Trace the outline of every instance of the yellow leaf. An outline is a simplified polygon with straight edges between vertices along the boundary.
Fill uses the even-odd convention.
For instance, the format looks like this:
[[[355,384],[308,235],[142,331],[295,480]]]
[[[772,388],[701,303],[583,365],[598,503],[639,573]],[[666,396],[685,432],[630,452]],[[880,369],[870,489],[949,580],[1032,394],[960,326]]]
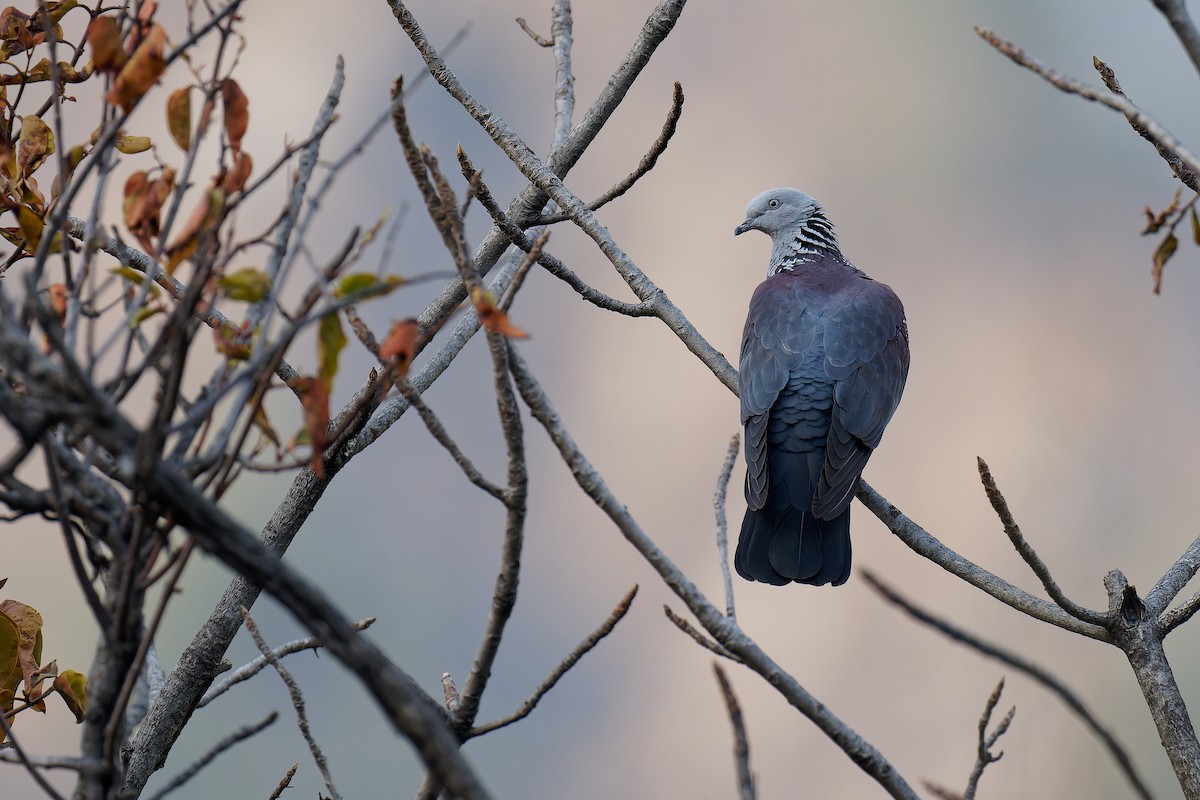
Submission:
[[[116,136],[114,144],[117,150],[125,154],[133,154],[143,152],[150,149],[152,145],[151,137],[143,136],[132,136],[121,133]]]
[[[54,688],[62,698],[75,717],[77,724],[83,722],[87,707],[87,677],[82,673],[72,670],[65,670],[54,679]]]
[[[262,301],[269,296],[271,289],[271,280],[263,271],[253,268],[247,267],[221,277],[218,281],[218,286],[222,294],[231,299],[255,303]]]
[[[37,250],[44,224],[44,220],[39,215],[26,205],[21,205],[17,207],[18,223],[24,237],[26,251],[32,254]]]
[[[131,267],[125,266],[120,266],[109,269],[110,273],[121,277],[140,288],[147,283],[147,276],[143,273]],[[149,281],[149,293],[156,298],[159,296],[159,288],[153,281]]]

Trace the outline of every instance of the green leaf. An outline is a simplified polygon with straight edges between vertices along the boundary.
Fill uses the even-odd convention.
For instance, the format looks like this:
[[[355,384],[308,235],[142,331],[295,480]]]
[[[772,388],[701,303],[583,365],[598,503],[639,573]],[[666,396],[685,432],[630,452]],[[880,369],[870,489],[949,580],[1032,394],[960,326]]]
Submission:
[[[54,679],[54,687],[75,716],[77,724],[83,722],[87,707],[87,678],[85,674],[72,670],[65,670]]]
[[[375,286],[378,281],[377,277],[371,273],[358,272],[345,275],[339,282],[335,292],[336,296],[340,298],[370,289]]]
[[[1198,218],[1194,203],[1190,209],[1191,224],[1193,235],[1194,244],[1200,245],[1200,218]]]
[[[218,282],[218,287],[223,294],[231,299],[255,303],[262,301],[269,296],[271,289],[271,281],[264,271],[253,268],[247,267],[221,277]]]
[[[143,152],[152,148],[152,142],[149,136],[131,136],[120,132],[115,139],[114,145],[119,152],[126,154],[133,154]]]
[[[139,271],[131,267],[125,266],[110,268],[109,273],[119,276],[138,287],[144,286],[147,282],[145,273]],[[149,286],[150,295],[157,298],[161,289],[151,280]]]
[[[332,389],[333,379],[337,372],[340,353],[346,345],[347,340],[343,330],[339,315],[334,312],[322,316],[319,324],[317,341],[318,375],[328,391]]]

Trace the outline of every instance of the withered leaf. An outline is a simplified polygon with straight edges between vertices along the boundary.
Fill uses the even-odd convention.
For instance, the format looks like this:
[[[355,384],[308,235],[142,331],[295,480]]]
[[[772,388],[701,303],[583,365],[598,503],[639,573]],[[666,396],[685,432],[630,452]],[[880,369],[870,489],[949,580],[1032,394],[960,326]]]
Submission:
[[[1154,283],[1153,290],[1154,294],[1160,294],[1164,266],[1175,252],[1178,246],[1178,240],[1173,232],[1159,244],[1154,253],[1152,274]]]
[[[92,20],[87,29],[87,41],[92,51],[92,62],[97,72],[118,72],[125,64],[127,57],[121,41],[120,33],[116,18],[111,16],[100,16]]]
[[[227,197],[243,189],[253,169],[253,160],[248,153],[241,151],[236,154],[233,167],[225,173],[221,181],[221,186]]]
[[[55,152],[55,140],[52,131],[44,121],[35,115],[29,115],[22,118],[22,126],[17,142],[17,164],[23,177],[31,175],[44,161],[47,156]]]
[[[230,326],[220,326],[212,328],[217,351],[231,360],[246,360],[251,356],[250,336],[248,331]]]
[[[480,322],[487,330],[512,338],[528,338],[529,334],[511,322],[505,312],[498,308],[495,299],[490,292],[477,286],[471,290],[471,299],[479,317]]]
[[[87,677],[82,673],[72,670],[65,670],[55,678],[53,687],[63,699],[66,704],[75,717],[77,723],[83,723],[87,707]]]
[[[294,387],[300,392],[306,430],[312,450],[310,468],[319,478],[323,473],[322,454],[328,444],[327,433],[329,421],[329,397],[325,384],[319,377],[301,376],[293,382]]]
[[[382,360],[395,359],[394,369],[399,377],[405,377],[416,351],[419,333],[419,323],[415,318],[394,322],[389,332],[381,344],[379,356]]]
[[[173,91],[169,97],[166,105],[168,128],[173,139],[180,148],[186,152],[190,150],[191,124],[191,106],[190,99],[192,87],[189,85]]]
[[[225,78],[221,84],[225,127],[231,148],[235,151],[240,151],[242,142],[248,127],[249,114],[248,107],[248,99],[241,89],[239,84],[232,78]]]
[[[153,87],[165,69],[164,49],[165,45],[165,32],[160,25],[154,23],[140,42],[132,55],[118,73],[112,89],[106,96],[107,101],[119,106],[127,113]]]

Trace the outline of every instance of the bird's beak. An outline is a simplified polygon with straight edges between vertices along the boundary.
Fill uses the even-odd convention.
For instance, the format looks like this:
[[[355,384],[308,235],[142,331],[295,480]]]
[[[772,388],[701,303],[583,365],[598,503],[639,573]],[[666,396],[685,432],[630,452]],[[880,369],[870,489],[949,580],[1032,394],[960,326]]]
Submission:
[[[735,228],[734,233],[735,236],[739,235],[755,228],[753,218],[748,218],[741,224]]]

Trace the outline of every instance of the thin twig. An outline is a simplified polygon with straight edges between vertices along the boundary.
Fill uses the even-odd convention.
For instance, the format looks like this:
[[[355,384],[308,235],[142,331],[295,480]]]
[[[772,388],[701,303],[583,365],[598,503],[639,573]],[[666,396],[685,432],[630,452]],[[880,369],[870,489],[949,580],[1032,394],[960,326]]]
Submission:
[[[18,760],[46,795],[53,800],[65,800],[44,777],[30,760],[19,743],[13,735],[11,727],[4,714],[0,714],[0,731],[3,735],[0,739],[6,741],[8,746],[13,750]]]
[[[173,778],[157,792],[150,796],[147,800],[159,800],[181,786],[193,777],[223,752],[258,733],[275,722],[278,718],[278,711],[273,710],[259,722],[244,726],[234,731],[219,741],[203,755]]]
[[[729,567],[726,504],[727,492],[733,469],[740,447],[740,433],[735,433],[731,438],[718,480],[713,500],[714,511],[716,522],[716,539],[726,598],[726,616],[732,620],[736,619],[731,571]]]
[[[631,303],[618,300],[599,291],[587,284],[558,258],[542,250],[537,257],[537,262],[551,274],[569,285],[585,300],[600,308],[631,317],[654,316],[655,310],[646,302]],[[460,147],[458,157],[463,173],[475,188],[476,197],[503,233],[508,236],[511,242],[530,255],[537,249],[535,241],[529,237],[516,222],[512,220],[494,199],[486,184],[466,153]]]
[[[1015,707],[1011,708],[1002,720],[996,726],[990,734],[987,730],[994,710],[999,701],[1005,681],[1001,678],[986,703],[978,724],[978,741],[976,762],[968,780],[966,788],[962,796],[964,800],[974,800],[980,779],[987,766],[1000,760],[1004,752],[992,753],[991,749],[1007,731],[1015,713]]]
[[[679,630],[687,635],[701,646],[717,655],[740,664],[742,660],[720,644],[710,639],[692,625],[689,621],[672,610],[669,606],[664,604],[663,609],[665,615]]]
[[[1131,126],[1138,134],[1152,143],[1161,157],[1165,160],[1179,180],[1194,191],[1200,192],[1200,178],[1195,171],[1188,168],[1175,152],[1156,141],[1146,128],[1133,116],[1126,114]],[[1121,88],[1114,72],[1107,64],[1097,57],[1093,57],[1093,65],[1110,91],[1121,97],[1127,97]]]
[[[749,762],[749,747],[741,708],[728,677],[718,662],[714,662],[713,667],[726,707],[733,730],[734,740],[734,759],[737,777],[738,793],[740,800],[755,800],[756,794],[754,779]]]
[[[1084,622],[1067,613],[1056,604],[1042,599],[1015,586],[955,552],[903,513],[866,482],[860,479],[856,496],[891,532],[913,551],[947,571],[1022,613],[1064,629],[1102,641],[1111,641],[1111,636],[1105,628]],[[1200,543],[1198,546],[1198,559],[1200,559]]]
[[[514,723],[529,715],[547,692],[585,655],[613,630],[628,611],[638,590],[636,584],[622,599],[602,624],[586,638],[569,654],[559,664],[513,714],[503,718],[471,729],[467,738],[474,738]]]
[[[197,705],[197,709],[204,707],[236,685],[253,677],[272,664],[266,655],[261,655],[241,667],[228,673],[220,682],[214,684],[205,694]],[[316,650],[324,645],[314,637],[308,637],[283,644],[271,651],[277,661],[289,655],[307,650]],[[354,626],[359,630],[365,630],[376,621],[371,617],[355,623]]]
[[[1200,31],[1197,27],[1188,13],[1185,0],[1152,0],[1153,4],[1166,18],[1196,69],[1200,72]]]
[[[432,409],[424,402],[422,397],[405,378],[394,382],[400,393],[418,413],[430,434],[451,456],[466,478],[474,485],[501,502],[505,502],[505,490],[483,476],[447,431]]]
[[[304,699],[296,681],[265,641],[248,611],[245,611],[245,626],[259,650],[275,670],[287,688],[297,719],[297,726],[306,742],[314,761],[333,800],[341,800],[341,796],[334,785],[325,756],[312,735],[306,712]]]
[[[993,32],[977,26],[976,33],[1001,53],[1019,65],[1032,71],[1062,91],[1079,96],[1087,100],[1098,102],[1123,114],[1138,131],[1157,146],[1175,154],[1192,173],[1200,173],[1200,159],[1189,150],[1159,123],[1124,96],[1101,90],[1081,83],[1050,68],[1012,43],[1002,39]]]
[[[906,599],[871,572],[863,570],[862,575],[867,584],[886,600],[899,608],[916,620],[938,631],[950,639],[973,649],[988,657],[993,658],[1028,676],[1058,697],[1103,744],[1138,796],[1146,800],[1152,800],[1152,795],[1137,770],[1128,752],[1115,736],[1091,711],[1077,694],[1046,669],[996,644],[985,641],[961,628],[918,607]]]
[[[663,127],[658,136],[633,171],[595,200],[587,204],[589,209],[594,212],[610,202],[622,196],[632,188],[634,184],[655,166],[659,157],[663,154],[676,130],[682,111],[684,98],[681,83],[675,82],[671,107]],[[562,222],[572,218],[569,214],[561,212],[544,216],[536,222],[540,225],[546,225]]]
[[[1163,613],[1160,618],[1159,623],[1161,634],[1164,637],[1180,625],[1192,618],[1200,608],[1200,592],[1197,592],[1178,606]]]
[[[273,792],[268,798],[268,800],[278,800],[285,789],[289,788],[291,782],[300,764],[297,762],[290,767],[285,774]]]
[[[1015,548],[1042,583],[1048,594],[1057,605],[1073,617],[1087,623],[1100,626],[1107,626],[1109,619],[1107,615],[1081,606],[1067,598],[1053,578],[1048,567],[1024,537],[1012,514],[985,461],[977,456],[977,467],[988,499],[1004,527],[1005,532]]]

